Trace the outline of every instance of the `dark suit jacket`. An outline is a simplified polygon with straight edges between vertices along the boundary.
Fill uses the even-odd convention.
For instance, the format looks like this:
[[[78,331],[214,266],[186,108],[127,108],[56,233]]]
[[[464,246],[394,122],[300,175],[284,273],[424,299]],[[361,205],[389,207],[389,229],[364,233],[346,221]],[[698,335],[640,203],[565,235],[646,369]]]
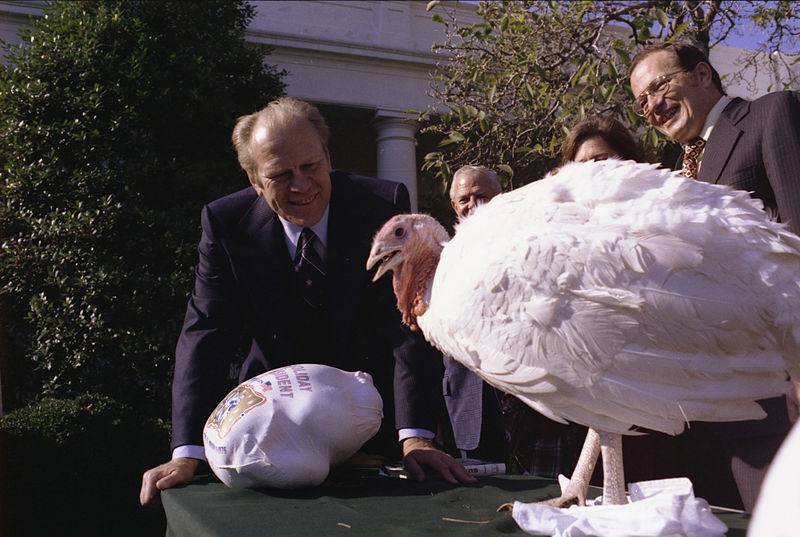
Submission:
[[[752,196],[763,201],[766,210],[788,225],[793,232],[800,233],[800,92],[783,91],[768,94],[752,102],[735,97],[724,109],[706,144],[698,177],[702,181],[729,185],[737,189],[751,192]],[[764,419],[729,423],[696,423],[676,440],[681,460],[692,460],[692,468],[684,471],[693,479],[696,494],[715,504],[752,509],[768,465],[790,427],[784,397],[759,401],[769,415]]]
[[[313,356],[298,355],[296,347],[305,325],[293,315],[293,305],[299,301],[283,228],[276,214],[250,187],[210,203],[202,211],[202,230],[195,284],[187,309],[184,325],[177,346],[173,390],[172,449],[181,445],[202,445],[202,430],[207,417],[232,387],[229,378],[230,366],[243,339],[249,347],[239,378],[240,382],[271,369],[293,363],[324,363],[348,370],[369,371],[384,400],[384,423],[371,448],[384,450],[397,448],[396,428],[415,427],[437,430],[432,408],[441,403],[441,357],[417,334],[402,327],[389,277],[373,283],[365,267],[372,238],[381,225],[395,214],[409,211],[409,195],[404,185],[334,171],[331,175],[332,187],[328,227],[326,274],[329,301],[327,326],[312,327],[330,337],[330,350]]]
[[[800,234],[800,92],[783,91],[768,94],[752,102],[737,98],[733,99],[724,110],[713,130],[704,150],[698,179],[706,182],[726,184],[738,189],[752,192],[753,196],[762,200],[767,209],[776,213],[781,221],[786,222],[793,232]]]

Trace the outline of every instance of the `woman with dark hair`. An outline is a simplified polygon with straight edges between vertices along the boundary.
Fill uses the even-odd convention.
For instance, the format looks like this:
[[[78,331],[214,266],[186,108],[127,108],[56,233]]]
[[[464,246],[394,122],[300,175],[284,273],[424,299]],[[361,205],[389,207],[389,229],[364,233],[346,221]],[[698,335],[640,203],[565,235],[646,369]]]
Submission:
[[[562,145],[562,165],[573,161],[582,162],[592,160],[604,160],[608,158],[617,158],[623,160],[641,160],[641,151],[627,127],[619,121],[610,117],[603,118],[595,117],[590,117],[573,125]]]

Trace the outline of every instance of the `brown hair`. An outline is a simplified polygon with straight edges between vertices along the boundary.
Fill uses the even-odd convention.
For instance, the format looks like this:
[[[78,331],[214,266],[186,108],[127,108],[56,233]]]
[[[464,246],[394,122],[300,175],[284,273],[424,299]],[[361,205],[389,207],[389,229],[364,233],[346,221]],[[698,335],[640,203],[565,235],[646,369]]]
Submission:
[[[711,64],[706,54],[696,46],[686,41],[673,43],[665,42],[652,44],[645,47],[637,53],[631,62],[628,73],[632,73],[638,64],[647,57],[659,51],[671,51],[678,58],[678,63],[682,68],[692,70],[700,63],[705,63],[710,67],[712,76],[712,81],[718,90],[724,95],[725,92],[722,86],[720,75]]]
[[[641,160],[641,152],[638,145],[634,140],[628,128],[618,120],[610,117],[603,118],[595,117],[590,117],[573,125],[562,145],[562,165],[573,161],[582,143],[589,138],[598,137],[602,139],[618,154],[620,159],[627,160]]]

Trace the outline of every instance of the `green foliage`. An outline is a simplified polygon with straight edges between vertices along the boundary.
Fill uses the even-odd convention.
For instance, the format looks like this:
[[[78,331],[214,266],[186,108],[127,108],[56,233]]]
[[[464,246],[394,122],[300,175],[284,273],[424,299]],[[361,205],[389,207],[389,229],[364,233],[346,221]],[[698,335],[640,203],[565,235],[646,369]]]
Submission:
[[[637,48],[650,41],[688,39],[707,50],[735,30],[735,25],[749,19],[771,31],[771,51],[781,47],[791,52],[800,52],[797,2],[720,1],[682,2],[662,0],[647,2],[608,1],[505,0],[480,3],[477,12],[482,20],[468,25],[458,18],[459,12],[435,1],[428,4],[433,20],[444,25],[445,41],[433,47],[444,58],[437,66],[430,92],[436,103],[436,111],[421,114],[424,131],[441,135],[440,149],[425,156],[423,169],[432,180],[448,184],[454,170],[467,163],[496,168],[508,189],[540,178],[560,161],[560,145],[572,124],[590,115],[613,116],[625,123],[639,137],[649,161],[670,159],[676,147],[631,111],[632,94],[626,74]],[[796,59],[773,55],[788,63]]]
[[[135,494],[145,470],[167,459],[168,427],[161,421],[147,417],[105,396],[90,394],[71,399],[46,399],[7,414],[0,419],[0,450],[3,454],[0,466],[0,510],[4,515],[0,521],[0,532],[4,535],[47,535],[78,534],[88,536],[99,535],[164,535],[163,516],[155,510],[145,510],[137,505]]]
[[[782,67],[781,71],[787,75],[797,72],[797,67],[800,63],[800,3],[793,0],[773,0],[775,1],[753,3],[750,10],[744,12],[760,31],[769,35],[760,45],[759,52],[765,52],[770,54],[769,61],[773,69],[778,66]],[[777,89],[798,89],[798,75],[793,76],[786,76],[784,80],[780,80]],[[751,55],[744,61],[745,65],[754,65],[758,71],[759,62],[755,55]]]
[[[96,394],[84,394],[71,399],[45,398],[25,407],[12,411],[0,418],[0,430],[11,437],[29,439],[31,444],[50,445],[55,448],[63,448],[69,445],[73,449],[90,452],[101,449],[109,442],[120,442],[119,435],[127,436],[125,442],[141,443],[131,438],[143,436],[142,445],[152,445],[148,452],[158,449],[158,444],[152,442],[154,437],[167,437],[169,430],[163,419],[145,417],[136,413],[129,407],[107,396]]]
[[[496,169],[509,189],[540,177],[558,162],[561,143],[568,127],[590,114],[614,115],[625,119],[630,93],[625,78],[634,44],[629,40],[604,34],[596,16],[594,2],[561,2],[506,1],[481,3],[478,12],[483,20],[473,25],[461,25],[453,18],[445,22],[447,41],[437,47],[448,56],[448,61],[439,64],[431,94],[448,109],[427,122],[425,129],[442,134],[441,150],[426,156],[424,169],[444,182],[450,181],[452,171],[465,164],[485,165]]]
[[[0,170],[0,233],[2,237],[0,280],[15,360],[11,368],[18,406],[37,393],[62,397],[89,391],[110,394],[118,400],[166,411],[174,349],[193,275],[199,229],[199,210],[204,203],[247,184],[231,150],[230,133],[236,118],[260,108],[283,91],[282,73],[262,64],[265,50],[244,44],[244,32],[255,11],[243,1],[173,2],[130,2],[117,0],[49,3],[46,16],[22,32],[23,47],[6,47],[8,65],[0,77]]]

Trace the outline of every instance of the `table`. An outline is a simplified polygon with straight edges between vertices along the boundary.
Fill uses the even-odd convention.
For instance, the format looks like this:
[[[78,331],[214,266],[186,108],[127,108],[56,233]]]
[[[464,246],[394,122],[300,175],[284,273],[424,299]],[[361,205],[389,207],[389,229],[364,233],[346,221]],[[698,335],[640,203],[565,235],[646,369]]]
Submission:
[[[337,537],[389,537],[468,536],[528,535],[519,528],[509,512],[497,512],[495,508],[508,501],[534,502],[558,496],[558,486],[553,480],[517,475],[482,476],[476,485],[452,486],[439,479],[430,479],[423,483],[380,476],[367,471],[333,475],[319,487],[295,491],[270,489],[229,489],[212,475],[197,476],[190,485],[164,491],[160,494],[167,518],[167,537]],[[715,510],[715,514],[730,528],[727,537],[745,537],[749,514]],[[599,495],[599,489],[592,489],[589,496]]]

